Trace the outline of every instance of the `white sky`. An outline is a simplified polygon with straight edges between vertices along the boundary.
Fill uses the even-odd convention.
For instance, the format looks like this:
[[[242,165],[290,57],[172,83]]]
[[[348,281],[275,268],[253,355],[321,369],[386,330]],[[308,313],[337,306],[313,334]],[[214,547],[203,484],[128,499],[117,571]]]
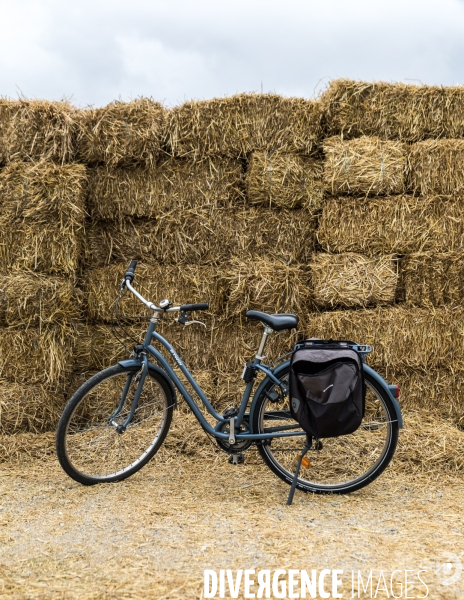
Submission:
[[[68,96],[78,105],[103,105],[119,97],[125,100],[142,95],[150,96],[171,106],[192,98],[198,99],[249,91],[274,91],[281,94],[311,97],[332,78],[347,77],[356,79],[415,82],[449,85],[464,83],[464,0],[233,0],[46,0],[0,0],[0,96],[58,99]]]

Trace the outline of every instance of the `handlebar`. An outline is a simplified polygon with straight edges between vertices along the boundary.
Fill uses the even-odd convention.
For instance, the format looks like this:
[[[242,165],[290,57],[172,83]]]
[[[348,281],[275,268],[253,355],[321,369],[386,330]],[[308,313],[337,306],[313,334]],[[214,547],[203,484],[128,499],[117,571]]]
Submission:
[[[134,278],[134,275],[137,264],[137,260],[132,260],[130,263],[129,267],[124,276],[124,280],[127,282],[128,278],[131,284]]]
[[[179,306],[174,306],[164,309],[147,300],[138,292],[131,285],[135,275],[134,275],[137,264],[137,260],[132,260],[129,267],[124,276],[124,284],[131,293],[135,296],[145,305],[151,310],[158,312],[189,312],[197,310],[207,310],[209,307],[209,303],[187,304]]]

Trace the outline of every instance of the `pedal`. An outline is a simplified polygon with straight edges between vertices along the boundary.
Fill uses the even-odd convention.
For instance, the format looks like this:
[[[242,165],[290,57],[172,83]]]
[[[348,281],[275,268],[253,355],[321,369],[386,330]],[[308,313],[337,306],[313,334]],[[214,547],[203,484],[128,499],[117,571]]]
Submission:
[[[229,458],[229,463],[235,465],[242,464],[245,462],[244,455],[243,453],[234,454],[236,453],[232,454],[231,454]]]

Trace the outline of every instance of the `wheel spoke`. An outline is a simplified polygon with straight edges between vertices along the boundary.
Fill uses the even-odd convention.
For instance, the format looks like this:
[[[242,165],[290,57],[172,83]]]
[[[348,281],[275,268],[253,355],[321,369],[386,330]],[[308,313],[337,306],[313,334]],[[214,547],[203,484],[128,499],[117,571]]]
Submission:
[[[150,376],[146,378],[142,392],[131,420],[124,432],[118,431],[117,426],[108,423],[109,417],[114,414],[119,405],[122,393],[128,376],[133,377],[133,371],[119,366],[109,369],[106,378],[103,371],[100,381],[73,401],[73,408],[64,427],[64,452],[60,459],[67,472],[78,480],[87,479],[91,482],[118,479],[138,469],[156,450],[164,438],[171,419],[173,402],[157,379]],[[114,419],[117,424],[122,425],[129,415],[137,385],[132,383],[122,409]]]
[[[321,491],[337,491],[347,486],[351,486],[366,480],[377,471],[390,447],[393,426],[397,428],[397,422],[391,418],[382,394],[377,390],[375,385],[366,379],[366,401],[364,418],[360,427],[351,434],[338,437],[321,439],[322,447],[317,448],[315,439],[311,450],[306,454],[310,465],[301,468],[298,482],[300,486]],[[270,442],[259,447],[264,459],[279,476],[289,481],[294,475],[297,459],[304,446],[304,438],[296,436],[290,440],[287,438],[273,438]],[[281,395],[277,403],[271,403],[268,398],[274,390],[278,392],[280,389],[277,385],[268,387],[259,407],[257,430],[262,432],[269,433],[288,430],[292,427],[297,431],[304,433],[290,415],[288,396]],[[288,371],[281,380],[288,389]],[[289,420],[293,420],[293,426],[288,425]],[[273,426],[268,426],[270,420]]]

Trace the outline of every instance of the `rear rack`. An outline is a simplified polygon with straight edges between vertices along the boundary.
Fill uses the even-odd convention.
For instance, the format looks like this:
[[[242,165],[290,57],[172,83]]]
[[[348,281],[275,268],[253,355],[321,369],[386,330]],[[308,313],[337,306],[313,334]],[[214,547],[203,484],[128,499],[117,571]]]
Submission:
[[[364,363],[366,355],[373,351],[372,345],[362,344],[358,344],[354,342],[350,341],[342,340],[333,340],[311,339],[309,340],[305,340],[296,344],[293,351],[306,347],[322,345],[327,346],[332,344],[337,347],[344,346],[353,350],[360,354]]]

